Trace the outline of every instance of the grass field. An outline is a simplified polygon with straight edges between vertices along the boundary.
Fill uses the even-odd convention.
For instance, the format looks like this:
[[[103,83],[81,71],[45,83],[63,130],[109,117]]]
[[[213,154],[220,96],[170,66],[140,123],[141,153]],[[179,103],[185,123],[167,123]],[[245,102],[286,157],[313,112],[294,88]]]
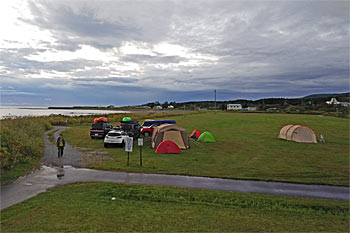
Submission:
[[[103,140],[91,140],[89,136],[89,125],[83,125],[71,128],[64,133],[68,143],[72,145],[90,150],[104,151],[108,152],[101,159],[88,162],[88,167],[100,169],[155,173],[177,174],[231,178],[291,182],[339,185],[349,186],[349,120],[343,118],[325,117],[310,115],[234,113],[220,112],[216,114],[210,112],[208,113],[168,117],[167,119],[176,119],[178,125],[186,129],[188,135],[194,128],[203,131],[210,131],[217,139],[217,143],[199,143],[194,141],[190,142],[191,148],[180,154],[156,154],[150,146],[150,139],[146,138],[143,150],[143,167],[139,167],[139,150],[136,144],[132,153],[130,166],[126,166],[127,153],[122,148],[103,148]],[[326,144],[303,144],[277,139],[279,129],[284,125],[289,123],[306,125],[314,129],[318,136],[322,133],[326,140]]]
[[[105,183],[78,183],[70,185],[61,186],[48,191],[28,200],[1,211],[1,232],[129,232],[133,231],[142,232],[242,232],[270,231],[275,232],[349,232],[349,220],[348,202],[344,201],[283,197],[253,194],[245,194],[217,191],[210,191],[140,185],[132,185]]]

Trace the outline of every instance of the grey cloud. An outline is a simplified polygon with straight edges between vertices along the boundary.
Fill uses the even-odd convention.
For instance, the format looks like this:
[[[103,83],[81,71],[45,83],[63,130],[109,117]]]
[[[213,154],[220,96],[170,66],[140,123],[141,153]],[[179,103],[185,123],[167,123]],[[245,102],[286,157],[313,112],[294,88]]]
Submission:
[[[123,42],[144,42],[150,48],[159,42],[165,42],[185,47],[192,54],[209,55],[218,59],[212,62],[189,63],[189,58],[177,56],[163,56],[159,53],[154,56],[138,54],[123,56],[116,52],[117,60],[112,62],[88,61],[84,59],[58,62],[39,62],[26,59],[28,55],[38,54],[41,50],[35,48],[0,50],[0,65],[6,67],[0,74],[18,77],[28,74],[37,73],[41,70],[63,72],[75,77],[69,81],[46,80],[32,81],[40,87],[40,82],[51,88],[52,95],[56,95],[54,86],[62,82],[69,87],[84,88],[85,92],[79,90],[81,97],[95,88],[104,91],[115,98],[124,98],[111,90],[143,92],[136,95],[142,100],[160,100],[167,97],[180,99],[205,97],[208,91],[215,88],[223,93],[225,97],[260,97],[272,95],[299,96],[306,94],[321,92],[341,92],[349,90],[349,1],[221,1],[200,0],[198,1],[152,1],[140,2],[106,1],[101,2],[91,1],[36,1],[30,3],[30,9],[35,18],[30,20],[22,18],[23,21],[50,31],[57,41],[53,44],[42,41],[43,47],[49,49],[76,51],[84,43],[104,51],[117,51]],[[134,63],[140,66],[140,70],[127,69],[126,63]],[[168,68],[157,64],[164,64],[177,69]],[[125,69],[117,70],[119,65]],[[187,65],[178,64],[188,61]],[[67,89],[65,94],[70,95]]]
[[[19,76],[25,73],[40,73],[40,70],[52,71],[63,72],[72,72],[78,69],[82,69],[87,66],[91,67],[96,66],[100,66],[103,62],[80,59],[74,59],[66,61],[59,61],[41,62],[24,58],[30,55],[36,55],[41,50],[37,50],[30,48],[26,48],[22,49],[16,49],[0,50],[0,55],[2,58],[0,61],[0,65],[4,66],[9,71],[14,74],[18,74]]]
[[[51,31],[57,40],[59,47],[70,49],[78,43],[91,45],[97,48],[104,49],[109,49],[115,47],[119,47],[122,41],[134,40],[143,41],[159,41],[170,31],[169,24],[170,18],[168,13],[172,11],[168,3],[156,2],[143,3],[139,2],[135,3],[119,1],[115,2],[104,2],[82,1],[71,2],[61,1],[54,1],[50,2],[44,1],[36,1],[34,2],[29,2],[29,7],[34,17],[33,19],[21,18],[22,21]]]
[[[112,82],[116,83],[127,84],[134,83],[138,81],[139,80],[134,78],[116,77],[108,77],[104,78],[74,78],[72,79],[78,83],[84,82],[85,83],[93,82],[95,83],[99,83],[99,85],[111,85],[108,83]]]
[[[41,2],[41,4],[37,4],[31,1],[29,5],[34,16],[34,20],[22,19],[22,20],[28,23],[33,24],[45,29],[62,31],[67,32],[73,35],[93,37],[102,37],[119,36],[123,36],[123,34],[133,33],[137,31],[137,29],[132,27],[128,27],[124,25],[115,23],[113,24],[100,20],[95,19],[92,9],[85,8],[84,12],[79,13],[75,12],[69,7],[60,5],[53,3],[53,4],[46,2]]]
[[[186,61],[187,59],[179,57],[180,56],[159,56],[141,55],[127,55],[122,57],[121,61],[140,63],[163,63],[167,64],[172,63],[178,63],[182,61]]]

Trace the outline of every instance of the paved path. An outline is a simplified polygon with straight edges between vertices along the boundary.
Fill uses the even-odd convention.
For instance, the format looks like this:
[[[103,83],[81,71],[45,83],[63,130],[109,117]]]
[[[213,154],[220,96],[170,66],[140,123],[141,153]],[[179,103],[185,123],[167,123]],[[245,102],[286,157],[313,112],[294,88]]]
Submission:
[[[212,178],[174,175],[148,174],[122,172],[102,171],[82,168],[78,168],[67,165],[60,167],[52,167],[56,163],[52,152],[56,155],[57,150],[45,150],[44,163],[41,169],[25,177],[20,178],[13,183],[1,187],[1,209],[3,209],[34,196],[58,185],[67,184],[77,182],[100,181],[122,183],[145,184],[194,188],[229,191],[247,193],[259,193],[279,195],[318,198],[322,198],[344,200],[350,200],[350,187],[340,187],[321,185],[308,185],[287,183],[273,182],[252,181]],[[82,155],[81,153],[77,155],[75,149],[71,147],[67,152],[72,154],[76,160],[80,159]],[[81,164],[80,161],[73,161],[72,163]],[[70,162],[68,160],[64,160],[65,164]],[[51,144],[48,140],[46,144]],[[63,131],[63,128],[58,129]]]
[[[83,167],[83,163],[81,161],[84,155],[84,154],[77,150],[73,147],[68,144],[65,145],[63,159],[62,157],[59,161],[58,156],[58,152],[56,144],[52,144],[49,140],[49,133],[53,131],[54,131],[54,134],[55,142],[59,135],[62,131],[67,129],[67,127],[61,126],[56,126],[51,130],[46,132],[44,137],[45,145],[45,149],[42,164],[47,166],[56,167],[54,166],[70,165],[76,167]]]

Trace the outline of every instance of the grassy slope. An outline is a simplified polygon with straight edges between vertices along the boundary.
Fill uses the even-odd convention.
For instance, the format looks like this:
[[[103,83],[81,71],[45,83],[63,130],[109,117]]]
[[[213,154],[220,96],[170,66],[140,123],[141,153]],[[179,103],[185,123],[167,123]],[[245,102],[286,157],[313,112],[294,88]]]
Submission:
[[[221,232],[245,231],[304,232],[347,232],[349,228],[349,220],[348,203],[344,201],[283,197],[252,194],[241,194],[228,192],[195,190],[179,188],[161,187],[104,183],[78,183],[52,189],[33,198],[8,208],[1,212],[1,228],[3,232],[118,232],[142,231],[163,232],[175,231],[190,232],[198,231]],[[111,197],[117,197],[113,202]]]
[[[158,173],[181,174],[204,176],[264,180],[341,185],[349,185],[349,123],[347,119],[306,115],[271,114],[240,114],[220,112],[216,114],[210,113],[170,117],[176,120],[178,125],[185,128],[189,134],[194,129],[212,132],[217,139],[217,143],[200,143],[191,141],[191,148],[178,155],[156,154],[150,147],[150,139],[145,140],[145,145],[143,149],[144,165],[141,169],[138,165],[139,151],[136,145],[131,156],[131,165],[126,167],[126,152],[119,148],[103,149],[103,140],[90,140],[89,135],[89,125],[84,125],[72,128],[65,133],[68,143],[78,146],[107,151],[111,159],[100,163],[90,164],[89,167],[103,169]],[[325,134],[326,144],[304,144],[276,139],[281,126],[290,123],[307,125],[314,129],[317,134]]]

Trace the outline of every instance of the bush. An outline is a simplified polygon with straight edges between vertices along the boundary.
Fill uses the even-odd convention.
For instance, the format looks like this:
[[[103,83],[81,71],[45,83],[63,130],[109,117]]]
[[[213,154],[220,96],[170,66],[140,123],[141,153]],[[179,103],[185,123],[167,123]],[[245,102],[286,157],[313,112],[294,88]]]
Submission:
[[[43,136],[46,130],[50,129],[51,127],[50,123],[45,118],[27,117],[12,119],[9,118],[1,120],[0,135],[1,143],[0,156],[1,168],[1,173],[14,167],[18,163],[33,159],[40,159],[43,155],[45,145]]]

